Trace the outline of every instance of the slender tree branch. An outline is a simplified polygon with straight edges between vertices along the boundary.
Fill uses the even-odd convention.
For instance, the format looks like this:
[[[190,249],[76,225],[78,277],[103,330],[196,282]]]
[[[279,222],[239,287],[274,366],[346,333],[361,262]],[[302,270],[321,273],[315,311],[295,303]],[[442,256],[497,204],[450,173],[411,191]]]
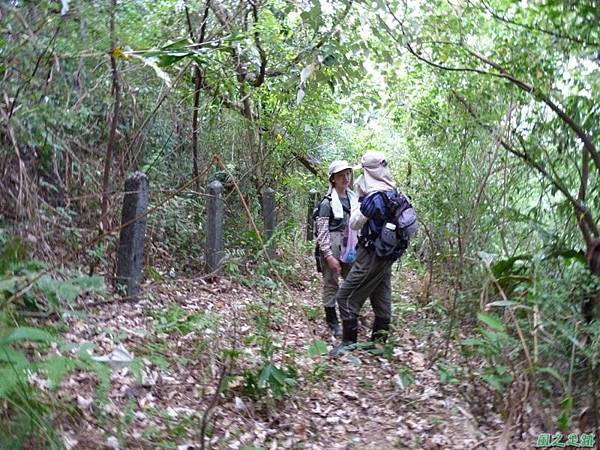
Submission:
[[[8,119],[12,118],[14,113],[17,100],[21,91],[35,76],[39,68],[42,59],[53,45],[60,31],[63,22],[64,21],[60,20],[52,37],[48,44],[38,57],[32,73],[26,81],[20,85],[15,94],[10,107],[8,115]]]
[[[195,185],[196,190],[200,191],[200,184],[198,164],[198,116],[200,96],[200,92],[202,87],[203,77],[203,73],[199,63],[196,60],[194,70],[194,93],[193,100],[192,123],[192,177],[196,180]],[[203,44],[209,8],[210,0],[207,0],[202,21],[200,36],[198,41],[195,40],[194,34],[187,3],[184,4],[188,26],[188,31],[191,39],[197,44]]]
[[[465,67],[452,67],[439,64],[432,61],[422,56],[420,52],[416,51],[412,46],[408,40],[402,41],[397,37],[395,32],[393,32],[381,17],[378,17],[379,22],[391,38],[399,45],[405,48],[414,56],[419,60],[431,66],[445,71],[462,72],[470,72],[485,75],[495,75],[489,72],[480,69]],[[410,37],[409,36],[404,27],[404,23],[400,20],[392,10],[387,1],[386,3],[388,10],[394,19],[399,24],[402,35],[406,38]]]
[[[212,9],[218,21],[222,26],[226,28],[231,24],[232,16],[220,1],[216,1],[212,0],[214,1],[209,1],[211,9]]]
[[[194,69],[194,95],[193,100],[192,123],[192,154],[193,162],[192,175],[196,180],[195,186],[197,191],[200,189],[200,181],[198,175],[198,117],[200,94],[202,83],[202,75],[201,70],[197,65]]]
[[[582,153],[581,157],[582,161],[581,165],[580,184],[578,199],[581,203],[585,203],[587,189],[588,185],[589,175],[589,154],[586,150],[582,148],[581,153]]]
[[[253,87],[258,87],[264,83],[267,63],[267,56],[262,46],[260,39],[260,35],[256,26],[258,19],[258,1],[247,0],[252,9],[255,28],[254,33],[254,41],[260,56],[260,65],[258,73],[253,77],[248,77],[247,68],[247,64],[242,57],[242,49],[240,45],[233,47],[231,51],[234,62],[238,80],[241,83],[248,81]],[[226,28],[230,28],[232,14],[220,3],[213,0],[210,5],[217,19],[222,26]]]
[[[447,71],[470,72],[486,75],[498,78],[502,78],[510,82],[526,92],[533,95],[544,103],[564,121],[583,143],[584,147],[590,154],[598,171],[600,172],[600,154],[593,143],[591,138],[575,120],[567,114],[549,97],[525,82],[512,75],[502,66],[492,61],[462,45],[460,47],[469,54],[481,62],[495,69],[498,72],[492,72],[475,68],[463,67],[451,67],[439,64],[424,57],[412,47],[409,41],[403,42],[399,41],[395,34],[380,17],[379,22],[383,25],[389,35],[399,44],[407,48],[410,53],[414,55],[417,59],[433,67]],[[388,2],[386,2],[388,10],[396,22],[400,25],[401,31],[404,37],[408,38],[409,36],[404,28],[403,22],[395,15]]]
[[[191,59],[180,71],[175,79],[172,83],[160,97],[159,97],[155,106],[151,112],[147,114],[143,121],[135,132],[130,140],[127,149],[128,153],[135,146],[139,147],[132,160],[136,160],[140,151],[141,151],[142,147],[137,145],[141,134],[148,125],[173,89],[174,89],[182,78],[184,74],[186,74],[193,61]]]
[[[208,20],[208,16],[210,9],[210,0],[207,0],[206,3],[202,20],[200,33],[199,42],[202,43],[205,41],[206,28]]]
[[[189,9],[187,3],[188,2],[184,2],[184,9],[186,17],[186,21],[188,26],[188,32],[190,37],[193,42],[195,42],[195,36],[194,38],[193,28],[190,15],[189,13]]]
[[[494,18],[502,22],[522,28],[532,31],[538,31],[556,38],[566,40],[583,45],[599,47],[600,42],[585,40],[562,33],[555,32],[544,28],[527,25],[508,18],[499,14],[491,8],[491,7],[485,0],[481,0],[481,4],[483,5],[483,9],[489,13]]]
[[[595,237],[599,236],[599,230],[588,208],[581,202],[577,200],[563,184],[559,179],[553,176],[537,161],[532,158],[525,150],[524,144],[521,140],[521,145],[524,149],[523,153],[516,149],[503,139],[498,140],[508,152],[518,157],[548,180],[558,190],[565,196],[575,211],[577,221],[581,228],[587,245],[589,246],[592,233]],[[476,121],[481,126],[488,131],[492,132],[489,126],[483,122],[475,111],[473,107],[468,101],[458,94],[454,93],[454,97],[464,106],[466,110]],[[587,231],[583,230],[582,226],[588,227]]]
[[[204,450],[206,447],[206,431],[208,423],[208,420],[212,410],[216,407],[219,401],[221,394],[223,383],[229,371],[228,366],[225,362],[220,371],[215,392],[211,397],[211,399],[204,412],[202,416],[201,422],[200,433],[200,446],[201,450]]]
[[[120,89],[117,68],[117,64],[115,56],[116,44],[115,16],[116,14],[116,0],[111,0],[111,11],[110,24],[111,46],[110,56],[112,77],[112,92],[114,96],[113,112],[112,117],[109,138],[107,144],[104,167],[102,187],[101,220],[105,222],[108,209],[109,197],[109,191],[110,171],[112,163],[116,140],[116,130],[119,118],[120,104]],[[108,228],[107,223],[104,223],[104,228]]]
[[[318,177],[319,173],[318,169],[313,162],[310,161],[306,156],[294,151],[292,151],[292,153],[299,162],[310,172],[314,175]]]
[[[323,34],[317,43],[312,47],[310,49],[304,50],[299,53],[292,59],[292,63],[296,64],[300,62],[305,54],[312,52],[320,48],[327,43],[328,39],[334,34],[338,27],[334,27],[333,29]],[[334,23],[338,24],[338,26],[342,23],[350,12],[353,1],[349,0],[344,11],[340,15],[340,17],[335,19]]]
[[[585,202],[589,176],[589,154],[586,150],[582,148],[582,166],[580,178],[580,186],[578,198],[579,203],[583,205]],[[590,248],[593,238],[589,231],[586,227],[582,226],[582,217],[578,217],[578,223],[588,245]]]
[[[546,95],[535,89],[536,96],[544,103],[552,109],[575,133],[583,143],[585,149],[591,156],[598,171],[600,172],[600,156],[591,138],[573,118],[568,115]],[[526,83],[509,74],[508,71],[498,64],[493,62],[469,49],[464,47],[467,52],[479,60],[499,71],[498,72],[505,78],[523,90],[530,93],[534,93],[534,88]]]
[[[261,44],[260,35],[257,28],[258,20],[258,6],[257,4],[259,0],[247,0],[250,5],[251,5],[254,22],[254,37],[255,45],[259,52],[261,62],[258,75],[250,84],[256,87],[262,85],[265,79],[265,75],[267,63],[267,56]]]

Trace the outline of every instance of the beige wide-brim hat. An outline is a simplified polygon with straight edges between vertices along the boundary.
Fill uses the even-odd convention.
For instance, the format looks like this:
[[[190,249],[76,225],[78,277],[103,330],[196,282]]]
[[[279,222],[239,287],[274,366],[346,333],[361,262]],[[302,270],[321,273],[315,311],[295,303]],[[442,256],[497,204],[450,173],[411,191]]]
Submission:
[[[366,169],[375,169],[379,168],[386,159],[384,153],[377,151],[370,151],[365,153],[361,159],[361,166]]]
[[[350,169],[352,170],[353,166],[349,164],[346,160],[336,160],[331,163],[329,167],[328,172],[329,177],[330,177],[335,174],[341,172],[345,170]]]
[[[361,159],[361,165],[364,173],[357,179],[354,187],[359,196],[363,196],[375,191],[383,191],[395,188],[395,183],[384,161],[386,161],[385,154],[378,151],[370,151],[365,153]]]

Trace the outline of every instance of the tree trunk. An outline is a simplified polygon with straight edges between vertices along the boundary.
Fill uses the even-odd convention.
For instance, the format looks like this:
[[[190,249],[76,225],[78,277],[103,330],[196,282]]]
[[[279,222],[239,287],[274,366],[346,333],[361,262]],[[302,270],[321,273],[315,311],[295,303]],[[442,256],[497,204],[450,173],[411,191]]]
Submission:
[[[200,185],[198,163],[198,144],[197,140],[198,134],[198,119],[199,101],[202,78],[200,67],[195,67],[195,77],[193,106],[192,125],[192,147],[193,167],[193,171],[192,175],[195,181],[194,183],[196,191],[200,192]]]
[[[107,215],[109,200],[109,188],[110,174],[114,151],[116,138],[116,131],[120,108],[120,88],[119,84],[116,59],[114,54],[116,47],[115,19],[116,9],[116,0],[111,0],[110,34],[111,36],[111,50],[110,55],[112,78],[112,92],[114,96],[114,104],[110,127],[110,132],[107,144],[107,148],[105,157],[102,187],[101,218],[101,223],[104,229],[108,229],[108,222]]]

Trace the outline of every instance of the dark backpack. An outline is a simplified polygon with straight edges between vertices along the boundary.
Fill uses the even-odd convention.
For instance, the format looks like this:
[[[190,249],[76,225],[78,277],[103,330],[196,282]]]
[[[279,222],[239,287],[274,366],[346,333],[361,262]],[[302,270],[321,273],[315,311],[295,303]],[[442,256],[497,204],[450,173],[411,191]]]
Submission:
[[[326,195],[321,199],[313,210],[311,218],[312,228],[313,226],[313,232],[314,238],[316,238],[318,233],[317,231],[316,222],[317,218],[319,217],[319,213],[320,207],[322,203],[325,199],[331,201],[331,197],[328,193],[328,195]]]
[[[411,238],[417,230],[417,218],[415,210],[406,196],[395,190],[373,192],[366,197],[361,204],[361,213],[370,218],[361,231],[362,239],[369,245],[373,245],[378,256],[383,259],[395,261],[405,252]]]
[[[325,195],[318,203],[316,207],[313,210],[311,218],[312,228],[313,226],[313,234],[315,241],[314,255],[317,273],[322,273],[322,270],[320,258],[320,251],[319,244],[316,238],[318,233],[316,223],[317,217],[318,219],[320,207],[323,200],[327,199],[331,200],[331,195]]]

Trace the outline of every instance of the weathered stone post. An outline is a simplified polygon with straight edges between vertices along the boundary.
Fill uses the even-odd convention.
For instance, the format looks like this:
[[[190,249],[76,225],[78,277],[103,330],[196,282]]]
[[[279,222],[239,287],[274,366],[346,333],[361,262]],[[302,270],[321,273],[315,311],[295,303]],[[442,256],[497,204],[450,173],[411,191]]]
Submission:
[[[215,273],[217,276],[220,272],[224,249],[223,238],[224,207],[223,194],[223,187],[221,183],[215,180],[209,184],[208,188],[209,194],[207,212],[207,223],[206,264],[208,273]]]
[[[271,188],[266,188],[263,192],[263,216],[264,228],[265,240],[269,240],[273,233],[276,226],[276,214],[275,195],[275,191]]]
[[[307,203],[307,215],[306,238],[307,241],[312,241],[314,237],[314,231],[313,226],[314,226],[312,217],[314,208],[315,208],[318,200],[318,193],[315,189],[311,189],[308,194]]]
[[[125,225],[120,231],[119,244],[117,254],[117,261],[116,284],[125,288],[128,297],[135,298],[139,294],[143,271],[144,255],[144,246],[146,223],[146,214],[149,198],[149,182],[145,174],[141,172],[135,172],[125,181],[125,193],[123,201],[121,225]]]

